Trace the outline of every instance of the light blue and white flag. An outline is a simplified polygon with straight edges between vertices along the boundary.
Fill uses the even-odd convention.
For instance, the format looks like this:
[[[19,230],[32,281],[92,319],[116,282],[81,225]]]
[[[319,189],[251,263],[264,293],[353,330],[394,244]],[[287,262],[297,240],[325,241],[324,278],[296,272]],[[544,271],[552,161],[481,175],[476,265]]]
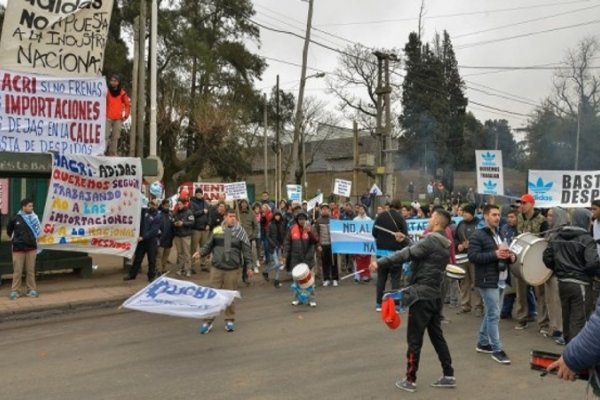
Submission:
[[[122,304],[123,308],[159,314],[198,319],[211,318],[218,315],[237,298],[241,297],[239,291],[216,289],[200,286],[188,281],[178,280],[161,276],[137,293],[129,298]]]
[[[330,231],[333,253],[344,254],[364,255],[376,253],[375,239],[372,235],[373,221],[356,221],[334,220],[330,220]]]

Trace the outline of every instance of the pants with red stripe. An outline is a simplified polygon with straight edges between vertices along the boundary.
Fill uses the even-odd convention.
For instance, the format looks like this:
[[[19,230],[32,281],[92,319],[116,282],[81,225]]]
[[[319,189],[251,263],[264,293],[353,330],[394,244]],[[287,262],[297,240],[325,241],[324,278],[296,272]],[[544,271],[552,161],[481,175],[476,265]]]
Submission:
[[[419,366],[420,354],[423,343],[424,334],[426,330],[440,361],[444,376],[454,376],[451,357],[448,347],[441,328],[442,308],[443,303],[441,299],[436,299],[432,300],[420,300],[410,306],[408,314],[407,340],[408,344],[407,357],[407,366],[406,377],[408,381],[416,382],[416,376]]]

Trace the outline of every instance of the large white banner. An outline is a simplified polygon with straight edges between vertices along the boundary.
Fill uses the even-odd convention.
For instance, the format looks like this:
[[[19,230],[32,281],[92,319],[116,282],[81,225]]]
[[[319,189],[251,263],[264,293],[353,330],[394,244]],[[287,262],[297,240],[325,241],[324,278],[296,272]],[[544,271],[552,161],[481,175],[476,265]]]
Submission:
[[[528,193],[532,194],[536,201],[535,205],[542,208],[560,206],[573,208],[590,207],[592,200],[600,198],[600,171],[566,171],[544,170],[530,170],[528,178]]]
[[[105,148],[106,98],[107,87],[103,78],[59,78],[0,70],[0,152],[42,153],[55,152],[66,154],[78,154],[95,155],[104,154]]]
[[[123,303],[122,307],[140,311],[181,317],[202,319],[214,317],[218,315],[237,298],[241,297],[238,291],[215,289],[200,286],[188,281],[182,281],[162,276],[128,299]]]
[[[40,73],[59,76],[100,76],[103,65],[103,57],[107,39],[113,0],[20,0],[9,0],[5,12],[0,47],[0,65],[10,70]]]
[[[129,258],[133,256],[138,241],[141,212],[141,193],[142,177],[141,160],[137,158],[78,156],[61,155],[54,153],[52,175],[42,221],[43,234],[38,242],[42,247],[47,249],[118,255]]]
[[[499,150],[476,150],[477,185],[477,192],[481,194],[494,195],[504,195],[504,184],[503,171],[502,152]]]

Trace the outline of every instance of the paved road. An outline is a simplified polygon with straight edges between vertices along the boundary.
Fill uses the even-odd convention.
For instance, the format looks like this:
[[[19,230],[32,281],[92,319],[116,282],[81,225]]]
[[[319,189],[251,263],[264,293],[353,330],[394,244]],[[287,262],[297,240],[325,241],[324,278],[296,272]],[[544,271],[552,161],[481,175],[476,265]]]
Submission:
[[[0,355],[1,359],[0,390],[2,399],[53,400],[161,399],[383,399],[402,398],[425,399],[545,399],[584,398],[585,382],[563,383],[552,377],[543,378],[529,370],[528,360],[530,348],[558,351],[559,347],[532,330],[514,331],[511,323],[503,321],[501,330],[506,349],[514,364],[508,366],[498,365],[487,356],[474,352],[478,320],[473,315],[457,316],[450,310],[451,324],[444,327],[454,360],[458,389],[437,389],[427,386],[440,375],[439,363],[427,338],[424,347],[417,392],[412,394],[399,391],[393,384],[404,370],[405,327],[390,332],[372,308],[375,287],[345,283],[338,288],[319,288],[317,309],[291,307],[291,292],[261,283],[242,289],[243,300],[238,304],[238,331],[226,334],[221,317],[209,335],[198,335],[196,321],[127,311],[109,310],[90,312],[62,318],[0,324]]]

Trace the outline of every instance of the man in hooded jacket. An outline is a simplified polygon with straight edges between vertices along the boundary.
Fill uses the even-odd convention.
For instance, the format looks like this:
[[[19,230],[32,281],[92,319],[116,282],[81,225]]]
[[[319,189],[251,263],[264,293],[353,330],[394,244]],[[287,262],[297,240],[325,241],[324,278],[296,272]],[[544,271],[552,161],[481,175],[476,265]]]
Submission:
[[[123,122],[129,117],[131,109],[130,99],[126,92],[121,85],[120,79],[118,75],[111,75],[108,88],[106,112],[106,143],[107,147],[106,151],[106,155],[111,156],[117,156],[118,144],[119,139]]]

